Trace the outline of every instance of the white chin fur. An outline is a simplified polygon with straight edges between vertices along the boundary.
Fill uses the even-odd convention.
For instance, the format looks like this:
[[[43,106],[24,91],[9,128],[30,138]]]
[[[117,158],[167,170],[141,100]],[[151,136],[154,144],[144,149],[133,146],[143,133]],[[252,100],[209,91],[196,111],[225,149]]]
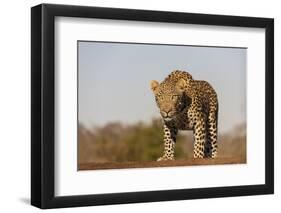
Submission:
[[[163,118],[165,119],[163,120],[168,122],[172,120],[172,118]]]

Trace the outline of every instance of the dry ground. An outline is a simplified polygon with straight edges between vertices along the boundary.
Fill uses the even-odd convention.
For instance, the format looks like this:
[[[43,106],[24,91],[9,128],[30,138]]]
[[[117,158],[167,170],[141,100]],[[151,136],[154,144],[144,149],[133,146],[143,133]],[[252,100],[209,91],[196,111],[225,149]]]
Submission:
[[[82,163],[78,165],[78,170],[91,170],[106,169],[139,168],[161,167],[168,167],[181,166],[202,165],[211,165],[232,164],[241,164],[246,163],[246,160],[241,158],[217,158],[215,159],[192,159],[184,160],[166,161],[156,162],[158,161],[144,162],[116,162],[94,163]]]

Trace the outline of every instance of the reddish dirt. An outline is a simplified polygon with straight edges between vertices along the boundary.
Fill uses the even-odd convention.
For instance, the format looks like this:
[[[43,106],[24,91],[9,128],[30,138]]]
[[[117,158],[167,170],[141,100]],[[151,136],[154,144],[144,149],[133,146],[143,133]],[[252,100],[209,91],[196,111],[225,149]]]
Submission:
[[[239,158],[218,158],[214,159],[191,159],[185,160],[167,161],[163,161],[159,162],[155,161],[147,162],[116,162],[94,163],[83,163],[78,165],[78,170],[89,170],[108,169],[115,169],[136,168],[141,168],[162,167],[169,167],[180,166],[207,165],[211,165],[232,164],[242,164],[246,163],[245,159]]]

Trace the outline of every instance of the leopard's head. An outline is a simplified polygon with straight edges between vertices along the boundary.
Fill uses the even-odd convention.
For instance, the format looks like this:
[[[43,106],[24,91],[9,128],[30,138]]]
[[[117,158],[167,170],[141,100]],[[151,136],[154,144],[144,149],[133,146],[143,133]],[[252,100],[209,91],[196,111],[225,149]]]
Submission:
[[[160,112],[163,119],[168,122],[176,118],[176,116],[182,112],[185,108],[187,106],[188,98],[185,93],[185,90],[187,86],[187,82],[183,79],[180,79],[176,81],[178,82],[171,81],[173,82],[164,81],[160,83],[154,80],[151,81],[150,86],[155,96],[155,99]]]

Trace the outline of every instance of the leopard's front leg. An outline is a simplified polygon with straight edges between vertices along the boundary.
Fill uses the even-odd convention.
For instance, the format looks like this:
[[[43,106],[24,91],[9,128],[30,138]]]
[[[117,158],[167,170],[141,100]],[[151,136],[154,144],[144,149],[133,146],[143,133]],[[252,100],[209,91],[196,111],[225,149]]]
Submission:
[[[163,156],[157,159],[157,161],[170,160],[174,160],[174,152],[176,140],[177,130],[175,127],[170,127],[165,124],[164,125],[164,152]]]
[[[206,119],[204,115],[202,114],[197,113],[197,120],[194,127],[194,158],[203,158],[205,157],[204,152],[205,154],[205,145],[207,137],[206,130]]]

